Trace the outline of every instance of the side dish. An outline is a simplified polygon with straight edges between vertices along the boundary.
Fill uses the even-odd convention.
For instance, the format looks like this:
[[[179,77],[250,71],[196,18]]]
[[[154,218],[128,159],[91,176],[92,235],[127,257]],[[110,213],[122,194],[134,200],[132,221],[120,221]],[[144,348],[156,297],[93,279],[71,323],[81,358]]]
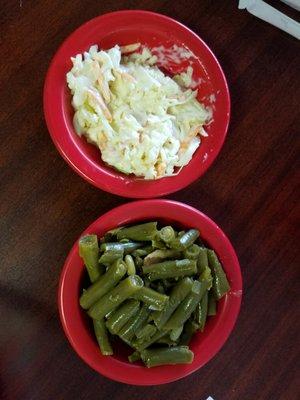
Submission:
[[[148,368],[159,365],[192,363],[194,353],[187,347],[195,332],[204,330],[207,319],[217,313],[217,303],[230,289],[226,275],[215,252],[205,246],[199,237],[200,233],[196,228],[178,232],[171,226],[158,227],[158,222],[148,222],[138,225],[118,228],[107,232],[101,239],[94,235],[86,235],[79,239],[79,253],[83,260],[91,283],[84,288],[79,300],[81,306],[93,320],[95,335],[103,355],[113,355],[113,338],[118,337],[133,349],[133,353],[128,357],[130,362],[141,360]]]
[[[211,113],[196,99],[198,90],[193,90],[192,67],[190,66],[182,74],[171,77],[166,75],[156,64],[158,57],[147,48],[138,43],[121,47],[117,45],[109,50],[99,50],[97,45],[91,46],[89,50],[72,58],[72,68],[67,74],[66,79],[72,95],[72,104],[75,111],[73,121],[74,127],[78,135],[84,135],[88,141],[100,149],[102,160],[109,165],[126,174],[130,174],[147,179],[155,179],[176,174],[178,170],[188,164],[201,142],[201,136],[208,136],[203,126],[210,121]]]

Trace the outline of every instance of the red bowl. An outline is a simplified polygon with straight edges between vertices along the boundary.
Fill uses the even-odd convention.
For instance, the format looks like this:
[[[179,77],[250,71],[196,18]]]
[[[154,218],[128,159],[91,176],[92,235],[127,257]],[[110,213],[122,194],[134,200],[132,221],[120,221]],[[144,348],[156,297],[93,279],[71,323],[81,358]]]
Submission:
[[[89,182],[106,191],[126,197],[139,198],[155,197],[171,193],[183,188],[201,176],[213,162],[222,147],[227,131],[230,115],[230,100],[228,86],[223,72],[215,56],[205,43],[194,33],[185,26],[166,16],[146,11],[131,10],[114,12],[97,17],[84,24],[68,37],[61,46],[54,57],[48,71],[44,88],[44,112],[48,128],[55,145],[64,158],[76,172]],[[141,42],[151,48],[162,45],[169,47],[174,44],[188,48],[197,58],[191,60],[194,71],[194,79],[201,79],[201,83],[198,89],[198,100],[213,108],[213,120],[207,128],[209,137],[203,139],[201,144],[188,165],[176,176],[151,181],[125,175],[102,162],[100,150],[90,144],[83,138],[78,137],[74,130],[72,120],[73,113],[69,91],[66,84],[66,74],[71,68],[71,62],[70,57],[85,51],[93,44],[97,44],[104,48],[108,48],[118,44],[122,45],[134,42]],[[169,69],[171,73],[176,73],[186,68],[187,62],[170,65]],[[211,103],[211,94],[215,94],[215,102]]]
[[[114,356],[102,356],[97,345],[90,322],[79,305],[79,298],[85,273],[85,268],[78,254],[78,240],[74,245],[67,258],[60,279],[58,295],[58,302],[61,321],[65,332],[72,346],[77,353],[88,365],[101,374],[111,379],[121,382],[136,385],[156,385],[171,382],[187,376],[204,365],[218,352],[225,342],[233,328],[239,312],[242,294],[242,279],[239,263],[234,250],[228,239],[219,227],[209,218],[199,211],[182,203],[166,200],[146,200],[128,203],[114,209],[100,217],[85,230],[82,234],[90,234],[95,233],[100,236],[110,229],[127,224],[150,220],[157,220],[164,223],[166,222],[182,228],[196,228],[200,230],[202,239],[218,254],[225,270],[231,286],[230,292],[219,302],[217,315],[209,318],[203,333],[196,333],[191,342],[190,346],[194,354],[194,361],[187,365],[173,365],[156,367],[149,369],[144,366],[129,363],[127,357],[131,352],[128,347],[120,343],[114,343],[113,347],[115,352]]]

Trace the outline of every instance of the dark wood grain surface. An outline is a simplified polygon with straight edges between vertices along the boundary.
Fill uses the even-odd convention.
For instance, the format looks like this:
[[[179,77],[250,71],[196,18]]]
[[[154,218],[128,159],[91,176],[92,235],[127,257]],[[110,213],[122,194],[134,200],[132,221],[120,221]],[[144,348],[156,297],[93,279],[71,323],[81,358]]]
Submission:
[[[10,400],[126,399],[131,400],[205,400],[209,394],[216,400],[295,400],[299,398],[299,379],[297,384],[297,367],[299,373],[299,326],[297,312],[299,293],[298,267],[299,263],[299,239],[297,227],[297,188],[299,180],[297,157],[299,153],[300,97],[300,42],[290,36],[238,9],[236,1],[198,0],[193,1],[153,0],[134,1],[34,0],[1,1],[0,13],[1,97],[0,109],[1,133],[0,211],[1,255],[0,301],[1,387],[0,398]],[[56,299],[59,275],[66,256],[73,243],[86,226],[103,213],[128,200],[103,192],[91,186],[74,173],[61,158],[50,139],[43,117],[42,92],[45,75],[51,59],[63,39],[84,22],[102,13],[125,8],[142,8],[166,14],[186,24],[204,39],[217,55],[228,79],[232,98],[232,117],[228,137],[219,157],[204,177],[184,190],[167,197],[185,202],[205,212],[221,226],[231,239],[240,259],[244,282],[244,295],[241,313],[234,331],[220,353],[203,368],[189,377],[177,382],[157,387],[133,387],[111,381],[95,373],[78,358],[66,340],[59,322]]]

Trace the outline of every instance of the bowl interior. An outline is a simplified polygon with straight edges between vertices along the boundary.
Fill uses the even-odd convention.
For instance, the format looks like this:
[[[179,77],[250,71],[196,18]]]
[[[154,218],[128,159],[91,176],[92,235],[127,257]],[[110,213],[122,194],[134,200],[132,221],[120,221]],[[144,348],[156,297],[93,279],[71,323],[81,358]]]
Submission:
[[[128,363],[127,356],[133,351],[127,346],[118,340],[112,345],[116,353],[110,357],[103,357],[100,352],[91,327],[90,321],[80,307],[78,300],[82,290],[85,273],[83,264],[78,254],[78,243],[74,245],[68,257],[62,273],[59,292],[59,301],[60,313],[64,329],[72,345],[79,355],[92,367],[99,372],[113,379],[132,384],[158,384],[172,381],[180,378],[201,367],[216,353],[226,340],[236,320],[240,305],[242,290],[241,276],[238,261],[233,249],[225,235],[208,217],[196,210],[183,204],[165,200],[154,200],[130,203],[115,209],[101,217],[90,226],[84,233],[94,233],[101,236],[108,230],[118,226],[155,219],[162,223],[166,223],[186,229],[192,227],[198,228],[201,233],[201,238],[212,248],[216,251],[220,258],[225,270],[231,286],[231,291],[219,302],[217,315],[209,318],[204,332],[195,334],[190,344],[191,348],[195,355],[193,363],[188,365],[165,366],[148,369],[141,365]]]
[[[63,44],[57,53],[49,70],[44,91],[46,120],[53,139],[61,153],[78,172],[92,183],[108,191],[131,197],[152,197],[163,194],[169,193],[185,186],[203,173],[213,161],[222,146],[228,126],[230,106],[228,90],[224,75],[215,57],[206,45],[193,33],[184,26],[169,18],[161,15],[142,11],[127,11],[103,15],[87,23],[74,32]],[[117,44],[122,45],[139,42],[152,49],[163,45],[167,49],[175,45],[186,48],[192,52],[196,57],[184,58],[175,63],[171,61],[163,68],[172,75],[181,72],[191,65],[194,70],[194,80],[201,82],[198,86],[198,99],[213,111],[213,118],[207,127],[208,137],[203,139],[191,162],[175,177],[164,178],[156,181],[147,181],[131,176],[124,175],[102,162],[100,150],[76,134],[73,127],[73,110],[71,104],[71,98],[65,76],[72,66],[70,58],[89,49],[90,45],[97,44],[100,48],[107,49]]]
[[[91,45],[96,44],[102,49],[109,49],[117,44],[124,45],[131,43],[139,42],[151,49],[156,47],[163,46],[166,48],[170,48],[174,45],[182,47],[183,43],[176,36],[164,31],[157,31],[157,27],[146,27],[134,22],[134,28],[125,27],[121,30],[115,31],[104,36],[101,29],[96,37],[85,37],[85,43],[81,48],[77,48],[73,55],[87,51]],[[200,80],[201,84],[197,85],[198,94],[197,99],[212,110],[214,120],[206,128],[210,138],[203,138],[201,145],[197,150],[196,159],[200,156],[204,160],[204,155],[211,152],[211,137],[214,131],[214,123],[219,117],[219,98],[220,88],[218,88],[200,58],[192,58],[190,59],[184,59],[178,63],[170,62],[164,68],[171,76],[184,71],[190,64],[193,68],[194,73],[193,76],[194,80]],[[70,135],[75,144],[85,156],[89,163],[93,164],[95,168],[100,167],[105,170],[121,176],[125,179],[129,176],[117,171],[103,162],[100,155],[100,150],[93,145],[89,144],[84,138],[80,138],[76,133],[73,126],[73,119],[74,111],[71,105],[71,97],[70,92],[66,84],[63,86],[62,99],[62,108],[67,127]],[[141,181],[133,175],[132,175],[129,178],[134,181]],[[72,66],[71,61],[68,59],[68,71]],[[156,32],[154,37],[153,32]]]
[[[215,326],[218,322],[220,315],[224,313],[224,308],[226,305],[226,295],[217,305],[217,315],[213,317],[208,317],[204,332],[199,332],[195,334],[190,343],[189,346],[195,353],[197,350],[199,340],[203,341],[205,338]],[[131,365],[128,361],[128,357],[133,351],[130,347],[116,337],[113,337],[113,343],[114,355],[111,356],[121,362]],[[93,341],[96,346],[95,351],[99,351],[97,342],[93,330],[92,320],[87,316],[86,312],[79,307],[81,320],[82,324],[89,333],[90,335],[90,340]],[[157,220],[161,226],[167,225],[171,225],[178,230],[183,230],[189,228],[183,224],[178,223],[176,220],[165,218],[158,218]],[[79,286],[80,286],[78,297],[81,295],[83,288],[87,288],[90,284],[88,275],[82,262],[81,261],[82,266]],[[137,221],[138,223],[150,222],[149,218]],[[99,238],[103,233],[101,230],[99,233],[96,232]],[[204,244],[210,247],[209,242]],[[139,365],[143,365],[142,363],[138,363]],[[131,224],[136,222],[132,221]],[[122,224],[117,225],[121,226]]]

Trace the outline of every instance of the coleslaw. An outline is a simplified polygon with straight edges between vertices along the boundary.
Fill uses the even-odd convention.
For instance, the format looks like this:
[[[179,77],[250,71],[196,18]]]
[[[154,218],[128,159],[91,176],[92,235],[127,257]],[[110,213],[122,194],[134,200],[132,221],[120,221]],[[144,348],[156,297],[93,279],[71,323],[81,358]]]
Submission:
[[[157,60],[148,48],[141,48],[140,44],[133,44],[124,47],[116,46],[108,50],[99,50],[97,45],[90,46],[89,51],[72,58],[73,67],[66,75],[68,85],[72,94],[72,104],[75,111],[73,121],[74,127],[78,135],[84,135],[88,141],[100,148],[102,160],[111,166],[126,174],[131,174],[148,179],[156,179],[175,174],[177,167],[181,168],[188,164],[201,142],[200,136],[207,136],[204,126],[211,118],[210,112],[196,99],[197,91],[184,87],[184,83],[190,83],[192,73],[191,68],[181,76],[172,78],[164,74],[155,64]]]

